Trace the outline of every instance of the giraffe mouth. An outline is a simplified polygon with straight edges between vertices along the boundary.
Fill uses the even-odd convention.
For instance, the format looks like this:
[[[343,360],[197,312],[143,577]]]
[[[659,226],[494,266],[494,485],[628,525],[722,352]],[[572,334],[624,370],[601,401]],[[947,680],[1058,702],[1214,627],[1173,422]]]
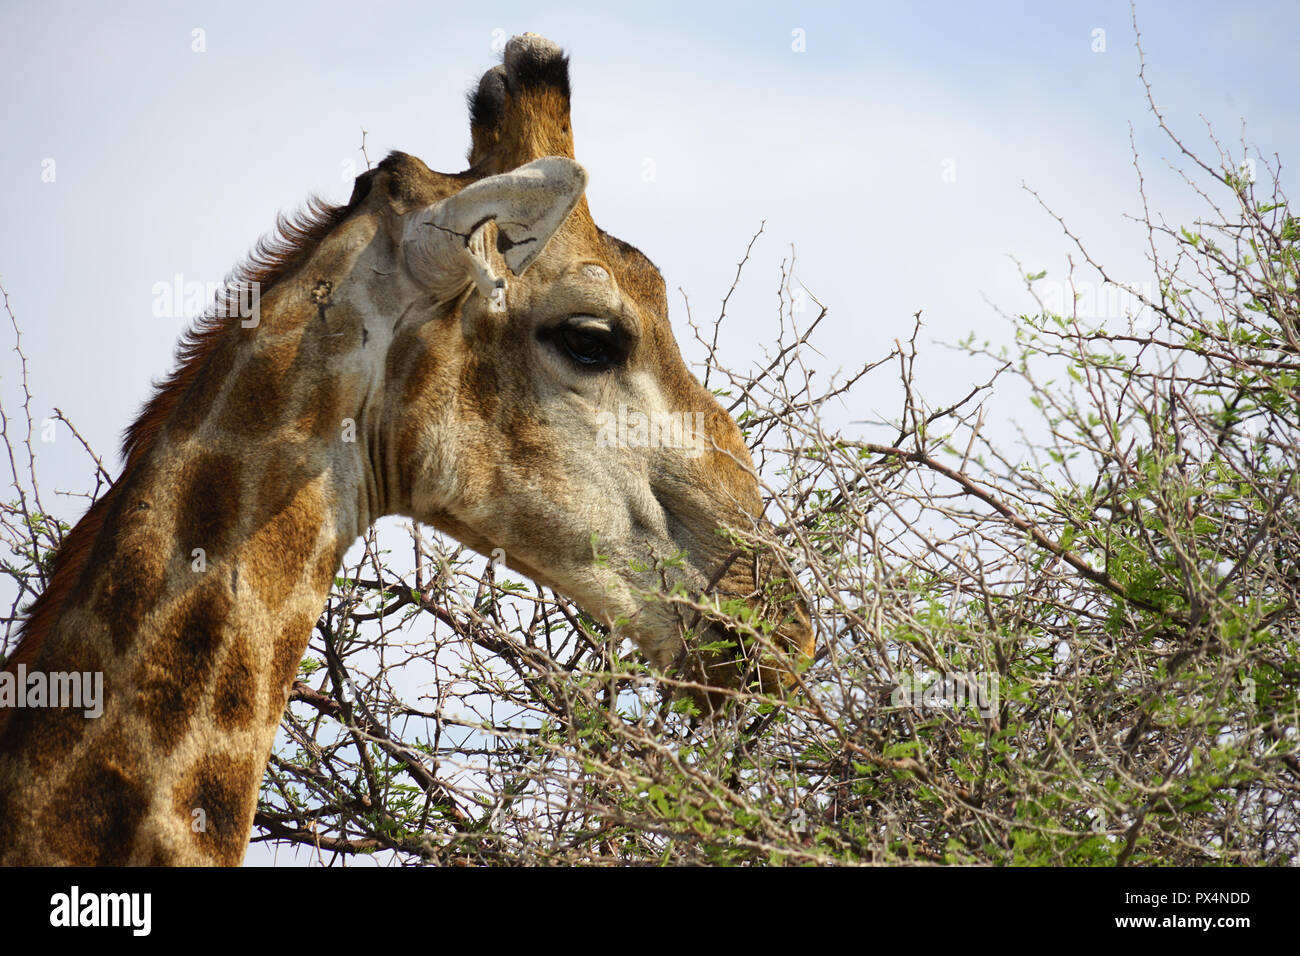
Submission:
[[[764,622],[765,613],[761,608],[751,623],[735,623],[729,618],[695,621],[684,630],[681,646],[670,670],[688,683],[687,690],[694,698],[708,702],[707,710],[715,710],[723,699],[735,692],[752,690],[762,694],[778,694],[795,684],[801,663],[813,659],[815,651],[815,636],[805,608],[799,602],[792,613],[787,613],[784,620]]]

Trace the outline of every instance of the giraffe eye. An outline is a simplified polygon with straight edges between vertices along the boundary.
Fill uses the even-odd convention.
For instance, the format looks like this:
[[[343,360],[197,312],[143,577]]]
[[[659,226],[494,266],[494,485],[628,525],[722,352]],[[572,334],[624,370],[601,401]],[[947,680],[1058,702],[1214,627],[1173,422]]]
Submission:
[[[611,367],[623,359],[623,351],[619,335],[604,325],[591,322],[563,326],[548,331],[545,335],[559,352],[575,364],[587,370],[601,370]]]
[[[570,357],[579,363],[585,365],[609,365],[613,358],[613,347],[612,336],[591,331],[576,329],[565,329],[560,334],[561,341]]]

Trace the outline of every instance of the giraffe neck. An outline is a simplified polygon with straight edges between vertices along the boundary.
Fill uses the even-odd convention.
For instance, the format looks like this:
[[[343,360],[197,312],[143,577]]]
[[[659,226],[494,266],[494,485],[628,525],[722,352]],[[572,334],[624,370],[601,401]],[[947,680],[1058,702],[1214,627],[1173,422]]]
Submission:
[[[346,549],[370,522],[373,491],[357,444],[341,440],[338,415],[313,420],[322,398],[313,391],[289,427],[251,436],[259,420],[169,426],[143,461],[122,476],[103,504],[102,524],[61,613],[33,650],[21,650],[27,673],[102,673],[102,715],[88,718],[82,708],[11,709],[0,729],[0,862],[108,864],[238,864],[244,854],[263,773],[299,662]]]

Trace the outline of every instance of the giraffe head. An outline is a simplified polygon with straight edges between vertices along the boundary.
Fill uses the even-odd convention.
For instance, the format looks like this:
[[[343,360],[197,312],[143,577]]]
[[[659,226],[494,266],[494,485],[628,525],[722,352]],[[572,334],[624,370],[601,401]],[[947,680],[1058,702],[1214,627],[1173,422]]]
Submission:
[[[0,863],[239,862],[247,845],[263,769],[314,623],[348,547],[382,514],[403,514],[434,526],[576,600],[596,618],[633,637],[655,666],[680,666],[703,704],[714,702],[703,686],[778,685],[812,648],[811,628],[790,587],[722,532],[753,530],[763,509],[759,485],[737,425],[686,369],[669,326],[663,278],[642,253],[597,229],[582,196],[587,176],[573,158],[566,59],[547,40],[516,37],[473,97],[471,168],[455,176],[396,153],[358,179],[350,203],[286,222],[236,276],[259,291],[249,315],[240,303],[222,302],[183,339],[179,365],[127,432],[123,473],[71,531],[60,549],[50,583],[29,611],[21,642],[0,675],[99,673],[104,707],[93,721],[67,707],[0,709]],[[673,587],[690,599],[714,591],[776,627],[769,657],[756,653],[755,629],[733,634],[714,618],[654,596]]]
[[[337,308],[368,309],[391,317],[373,436],[384,508],[429,524],[575,600],[595,618],[633,637],[651,662],[696,682],[729,687],[758,676],[770,689],[782,671],[744,664],[745,643],[688,609],[649,596],[667,585],[763,605],[779,647],[807,656],[813,647],[808,619],[786,583],[773,585],[759,557],[738,548],[724,529],[752,530],[763,507],[758,482],[738,426],[683,363],[669,323],[664,280],[649,258],[596,226],[583,195],[587,174],[573,158],[567,58],[549,41],[529,34],[509,41],[502,64],[486,73],[472,99],[471,169],[458,177],[434,173],[414,158],[396,153],[359,179],[347,226],[367,248],[332,298]],[[732,644],[736,652],[687,652],[683,625],[694,626],[696,644]]]

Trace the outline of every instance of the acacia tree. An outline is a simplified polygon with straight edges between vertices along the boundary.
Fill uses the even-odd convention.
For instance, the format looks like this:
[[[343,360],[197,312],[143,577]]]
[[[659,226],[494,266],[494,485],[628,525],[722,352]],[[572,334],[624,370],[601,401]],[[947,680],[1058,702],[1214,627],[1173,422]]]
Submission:
[[[717,327],[697,331],[709,383],[743,425],[768,493],[769,528],[733,537],[735,548],[760,552],[800,588],[820,637],[817,656],[781,697],[734,691],[724,711],[703,719],[675,675],[650,674],[627,646],[560,596],[505,576],[500,566],[420,528],[370,534],[341,571],[303,662],[264,782],[253,839],[300,847],[324,864],[371,854],[396,863],[814,863],[1293,864],[1298,856],[1300,511],[1295,463],[1300,453],[1300,223],[1277,184],[1279,165],[1221,149],[1212,162],[1196,157],[1166,126],[1147,89],[1152,115],[1185,159],[1184,175],[1206,206],[1203,218],[1175,227],[1146,212],[1151,284],[1122,287],[1061,219],[1082,260],[1056,288],[1123,288],[1139,311],[1122,329],[1091,322],[1074,295],[1048,302],[1045,272],[1023,272],[1032,308],[1009,316],[1015,341],[1001,348],[966,340],[972,385],[959,401],[933,405],[918,384],[920,312],[909,339],[829,388],[815,388],[803,355],[823,331],[824,307],[802,325],[782,266],[778,339],[768,363],[743,374],[727,371],[716,357]],[[49,516],[35,480],[30,393],[21,412],[0,418],[16,497],[3,508],[4,571],[17,587],[5,652],[22,605],[40,591],[65,527]],[[898,376],[898,415],[850,436],[828,428],[822,410],[830,398],[851,400],[873,376]],[[654,598],[679,606],[685,629],[721,617],[760,654],[769,634],[746,604],[664,589]],[[1012,447],[985,425],[998,396],[1025,393],[1034,412]],[[96,458],[95,495],[108,476]]]

